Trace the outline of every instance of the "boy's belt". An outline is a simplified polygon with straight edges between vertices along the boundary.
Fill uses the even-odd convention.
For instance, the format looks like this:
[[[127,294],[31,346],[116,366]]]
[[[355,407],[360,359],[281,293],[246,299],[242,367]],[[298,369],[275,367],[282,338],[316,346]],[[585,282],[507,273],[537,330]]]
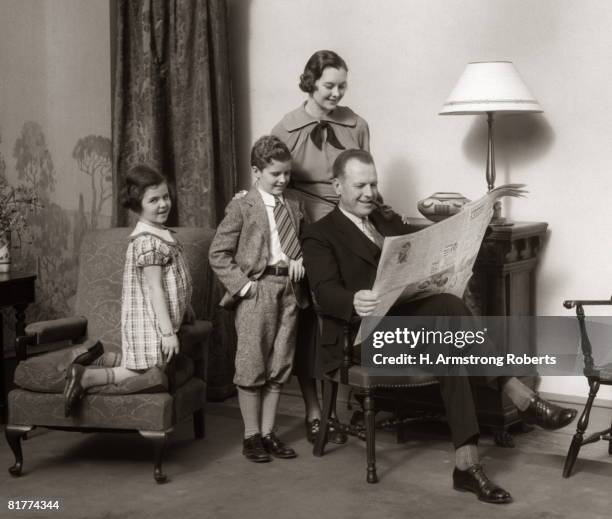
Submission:
[[[267,275],[284,276],[288,276],[289,274],[289,267],[268,266],[264,269],[263,275]]]

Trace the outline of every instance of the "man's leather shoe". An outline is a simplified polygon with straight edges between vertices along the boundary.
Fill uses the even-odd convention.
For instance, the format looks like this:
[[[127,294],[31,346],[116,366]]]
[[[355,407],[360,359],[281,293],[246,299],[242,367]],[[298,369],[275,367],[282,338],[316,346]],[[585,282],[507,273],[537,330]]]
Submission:
[[[264,448],[261,435],[258,433],[243,440],[243,455],[250,461],[257,463],[270,462],[271,458]]]
[[[520,413],[523,420],[527,423],[537,425],[548,430],[555,430],[566,426],[574,420],[577,414],[577,410],[572,408],[564,408],[540,398],[537,394],[532,399],[527,409]]]
[[[272,432],[271,433],[262,437],[262,443],[264,448],[266,452],[277,458],[288,459],[297,457],[296,452],[290,447],[286,445]]]
[[[103,355],[104,351],[102,343],[98,340],[96,343],[83,353],[77,356],[71,363],[78,364],[84,366],[92,364],[96,360]]]
[[[71,364],[68,368],[64,393],[64,405],[65,403],[64,411],[65,417],[69,417],[71,414],[76,404],[84,395],[85,391],[81,383],[81,381],[85,368],[78,364]]]
[[[460,470],[455,467],[453,474],[453,486],[455,490],[462,491],[467,491],[475,493],[480,501],[496,504],[503,504],[510,503],[512,499],[511,495],[505,490],[488,479],[481,465],[476,464],[464,471]]]

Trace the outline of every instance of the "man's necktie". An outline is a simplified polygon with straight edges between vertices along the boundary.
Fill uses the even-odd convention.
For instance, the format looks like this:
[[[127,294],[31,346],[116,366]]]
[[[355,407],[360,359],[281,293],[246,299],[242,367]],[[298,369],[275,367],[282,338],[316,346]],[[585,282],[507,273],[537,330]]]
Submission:
[[[275,206],[273,212],[282,249],[287,256],[292,259],[298,259],[302,254],[301,249],[297,235],[286,206],[281,201],[279,197],[275,195]]]
[[[326,121],[322,121],[315,125],[315,126],[311,132],[310,137],[312,141],[319,150],[322,150],[323,140],[323,130],[326,129],[327,131],[327,142],[332,146],[340,150],[344,150],[345,148],[339,141],[334,131],[332,126]]]
[[[365,235],[374,243],[381,249],[384,241],[384,237],[377,231],[371,222],[368,218],[362,218],[361,223],[362,221],[362,228]]]

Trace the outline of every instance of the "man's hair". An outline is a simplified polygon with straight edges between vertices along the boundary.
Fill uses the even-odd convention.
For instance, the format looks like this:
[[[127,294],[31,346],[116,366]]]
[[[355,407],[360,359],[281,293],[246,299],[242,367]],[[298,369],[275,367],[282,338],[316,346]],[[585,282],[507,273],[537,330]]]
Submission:
[[[353,159],[357,160],[364,164],[370,165],[374,165],[374,161],[372,156],[368,151],[360,149],[348,149],[340,153],[335,160],[333,164],[333,174],[334,178],[342,179],[346,172],[346,164]]]
[[[256,167],[260,170],[262,170],[274,160],[281,162],[291,161],[291,154],[286,144],[277,137],[272,135],[264,135],[257,140],[253,145],[251,152],[251,156],[250,165]]]
[[[348,73],[348,68],[344,60],[335,52],[328,50],[321,50],[314,53],[310,58],[306,64],[303,73],[300,77],[299,88],[303,91],[310,94],[315,91],[315,82],[320,78],[327,67],[338,69],[345,69]]]
[[[153,168],[145,164],[137,164],[129,169],[125,179],[125,183],[122,190],[121,199],[122,206],[140,214],[142,207],[142,201],[147,188],[157,186],[166,183],[171,197],[174,198],[174,192],[173,188],[168,182],[165,176]]]

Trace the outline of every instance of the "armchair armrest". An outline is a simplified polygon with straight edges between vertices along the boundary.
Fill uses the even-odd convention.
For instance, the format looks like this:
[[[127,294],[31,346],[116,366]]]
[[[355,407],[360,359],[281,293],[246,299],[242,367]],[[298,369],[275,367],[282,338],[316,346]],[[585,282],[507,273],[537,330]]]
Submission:
[[[15,347],[17,360],[20,361],[27,359],[27,347],[42,344],[67,340],[74,341],[82,337],[86,334],[87,326],[87,319],[84,317],[71,317],[54,320],[42,321],[32,323],[26,326],[25,335],[16,337]]]
[[[50,342],[55,342],[65,340],[75,340],[81,338],[86,334],[87,326],[87,318],[79,316],[46,321],[41,321],[27,325],[25,330],[26,335],[35,337],[35,344],[42,344]]]

